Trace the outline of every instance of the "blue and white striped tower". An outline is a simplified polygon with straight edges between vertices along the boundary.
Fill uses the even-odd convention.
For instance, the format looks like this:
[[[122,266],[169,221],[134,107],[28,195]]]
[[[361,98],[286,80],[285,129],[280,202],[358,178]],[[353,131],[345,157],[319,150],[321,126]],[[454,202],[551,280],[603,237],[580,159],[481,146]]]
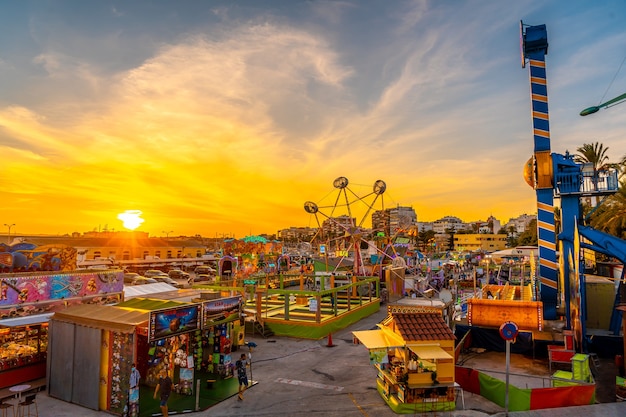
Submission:
[[[557,288],[556,238],[553,199],[553,169],[551,156],[545,57],[548,47],[546,25],[526,26],[521,23],[520,28],[520,36],[523,68],[528,60],[530,76],[534,146],[534,183],[537,199],[537,216],[539,259],[538,277],[540,282],[541,299],[544,310],[544,319],[551,320],[557,318],[558,293]]]

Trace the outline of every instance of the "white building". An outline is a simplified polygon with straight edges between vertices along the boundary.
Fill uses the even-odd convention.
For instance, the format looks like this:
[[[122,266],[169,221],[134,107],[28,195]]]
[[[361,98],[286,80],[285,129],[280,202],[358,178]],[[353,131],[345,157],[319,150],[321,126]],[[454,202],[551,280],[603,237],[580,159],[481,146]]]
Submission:
[[[453,216],[447,216],[433,222],[433,229],[437,234],[441,234],[445,233],[449,230],[455,230],[453,231],[463,230],[467,229],[467,225],[463,221],[457,217]]]
[[[524,232],[528,227],[531,221],[537,219],[537,216],[535,215],[522,214],[516,218],[512,218],[503,226],[507,229],[512,226],[517,234]]]

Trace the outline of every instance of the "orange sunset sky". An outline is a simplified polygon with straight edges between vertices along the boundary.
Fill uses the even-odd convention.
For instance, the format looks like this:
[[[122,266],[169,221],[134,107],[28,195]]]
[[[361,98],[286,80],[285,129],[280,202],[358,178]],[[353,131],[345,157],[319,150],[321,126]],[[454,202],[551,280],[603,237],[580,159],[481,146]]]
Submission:
[[[14,224],[12,234],[60,234],[108,229],[125,230],[117,215],[127,210],[141,210],[144,221],[137,230],[159,235],[243,236],[277,231],[292,226],[317,226],[315,220],[302,207],[309,200],[324,206],[334,204],[337,194],[332,181],[341,175],[350,179],[350,188],[357,196],[367,195],[378,178],[387,182],[387,191],[376,207],[413,206],[420,222],[453,215],[467,221],[485,220],[491,214],[503,223],[524,213],[536,214],[535,192],[524,182],[521,170],[533,151],[528,69],[520,68],[519,22],[547,25],[550,45],[547,64],[553,153],[573,152],[584,143],[599,141],[609,148],[609,155],[614,162],[626,154],[626,113],[619,107],[581,118],[579,110],[626,92],[626,69],[611,83],[626,50],[626,6],[620,2],[547,1],[505,2],[354,1],[260,2],[236,1],[206,2],[90,2],[79,8],[62,1],[46,7],[30,1],[3,3],[0,19],[4,35],[0,41],[0,200],[0,224]]]

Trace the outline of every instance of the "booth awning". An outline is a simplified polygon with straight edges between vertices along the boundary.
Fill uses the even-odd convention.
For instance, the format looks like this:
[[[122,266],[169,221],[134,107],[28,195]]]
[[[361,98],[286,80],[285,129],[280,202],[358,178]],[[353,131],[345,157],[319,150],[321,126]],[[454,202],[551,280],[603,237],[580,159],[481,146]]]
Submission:
[[[407,347],[413,352],[421,359],[426,359],[424,360],[433,359],[452,359],[452,356],[447,352],[441,348],[437,346],[410,345],[409,345]]]
[[[144,297],[155,294],[159,293],[170,292],[174,292],[178,290],[176,288],[166,283],[160,282],[156,283],[146,284],[141,285],[129,286],[124,286],[124,299],[127,300],[137,297]]]
[[[125,333],[133,333],[138,325],[147,323],[150,314],[145,311],[139,310],[129,310],[113,306],[89,304],[80,304],[55,313],[51,318],[52,324],[56,321],[76,324],[99,329],[114,331]]]
[[[35,324],[46,323],[49,319],[54,313],[47,313],[43,314],[21,317],[0,320],[0,327],[18,327],[31,325]]]
[[[388,347],[403,347],[405,344],[402,338],[390,332],[381,330],[367,330],[365,331],[355,331],[351,333],[368,349],[376,349]]]

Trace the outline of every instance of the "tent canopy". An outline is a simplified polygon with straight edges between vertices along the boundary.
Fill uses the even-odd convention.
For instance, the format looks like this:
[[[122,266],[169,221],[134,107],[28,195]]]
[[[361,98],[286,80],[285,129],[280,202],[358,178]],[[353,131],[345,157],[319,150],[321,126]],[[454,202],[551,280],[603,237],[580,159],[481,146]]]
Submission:
[[[380,330],[352,331],[353,335],[368,349],[376,349],[390,347],[401,347],[405,346],[405,343],[401,337],[389,331],[386,331]]]
[[[534,246],[517,246],[519,247],[505,249],[503,250],[493,252],[490,254],[492,258],[517,258],[530,257],[531,255],[538,256],[538,247]]]
[[[94,328],[98,328],[125,333],[133,333],[138,325],[148,322],[149,315],[146,311],[138,310],[129,310],[113,306],[89,304],[80,304],[55,313],[50,319],[53,324],[56,321],[76,324]]]
[[[178,289],[166,283],[159,282],[157,283],[153,283],[140,285],[128,286],[124,286],[124,299],[127,300],[136,297],[145,297],[153,294],[167,292],[174,292]]]
[[[31,325],[43,323],[47,322],[53,313],[46,313],[42,314],[20,317],[0,320],[0,327],[18,327]]]

